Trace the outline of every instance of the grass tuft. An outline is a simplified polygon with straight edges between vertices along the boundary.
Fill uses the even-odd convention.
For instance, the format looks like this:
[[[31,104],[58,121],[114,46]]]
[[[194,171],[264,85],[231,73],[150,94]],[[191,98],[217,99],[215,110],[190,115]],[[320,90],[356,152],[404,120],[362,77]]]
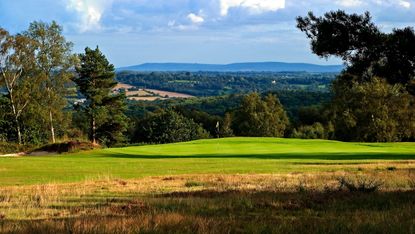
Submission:
[[[185,187],[189,187],[188,188],[192,187],[196,187],[205,186],[205,183],[196,181],[188,181],[185,183]]]
[[[376,177],[358,176],[354,178],[348,177],[342,177],[344,176],[337,178],[339,185],[339,190],[343,190],[345,187],[348,191],[353,192],[357,192],[370,193],[378,191],[380,187],[385,183]]]

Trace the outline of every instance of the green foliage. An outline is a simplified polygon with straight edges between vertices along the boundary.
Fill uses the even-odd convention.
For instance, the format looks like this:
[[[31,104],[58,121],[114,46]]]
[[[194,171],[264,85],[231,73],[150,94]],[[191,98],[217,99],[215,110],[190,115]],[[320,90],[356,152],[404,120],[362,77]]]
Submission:
[[[36,104],[34,97],[38,94],[40,78],[36,71],[34,45],[34,41],[27,37],[21,34],[11,35],[5,30],[0,28],[0,85],[4,87],[8,100],[9,108],[8,108],[13,119],[13,126],[9,127],[14,129],[16,137],[16,141],[20,144],[24,143],[22,137],[22,129],[25,125],[22,121],[22,116],[27,114],[29,107]]]
[[[16,153],[25,152],[29,150],[34,147],[31,145],[20,145],[16,143],[10,142],[1,142],[0,140],[0,155],[5,154],[11,154]]]
[[[127,118],[124,113],[126,109],[125,102],[125,94],[121,94],[111,93],[117,83],[114,79],[115,75],[114,68],[108,61],[98,48],[94,50],[86,47],[85,54],[79,55],[80,65],[75,68],[79,76],[73,79],[80,91],[87,101],[79,106],[78,110],[82,111],[87,118],[89,137],[92,143],[96,143],[98,139],[102,143],[109,145],[114,144],[123,140],[123,134],[126,130]]]
[[[382,79],[374,78],[370,81],[361,83],[354,81],[350,86],[351,77],[343,76],[333,85],[334,98],[333,103],[333,107],[335,115],[335,134],[337,139],[353,141],[388,142],[399,141],[413,139],[415,135],[415,121],[414,96],[407,93],[402,85],[391,85]]]
[[[128,125],[128,117],[124,114],[127,108],[126,101],[125,103],[126,98],[124,93],[122,93],[118,95],[109,96],[111,97],[106,98],[104,103],[107,110],[105,118],[102,125],[97,128],[97,134],[99,141],[103,143],[108,146],[112,146],[118,143],[122,143],[126,140],[124,135],[127,129]]]
[[[328,12],[322,17],[317,17],[311,12],[305,17],[297,17],[297,27],[307,35],[311,42],[313,52],[322,57],[336,56],[341,58],[348,66],[333,84],[333,94],[332,113],[336,139],[354,141],[371,141],[375,142],[413,140],[415,128],[414,109],[415,81],[415,48],[411,45],[415,44],[415,33],[412,28],[396,29],[389,33],[382,33],[373,22],[368,12],[363,15],[350,14],[340,11]]]
[[[357,77],[361,81],[369,81],[374,77],[381,77],[387,80],[391,84],[402,84],[411,94],[415,94],[415,54],[415,33],[413,28],[409,27],[402,29],[395,29],[389,33],[382,33],[373,22],[368,12],[362,15],[354,14],[348,14],[340,10],[326,13],[323,17],[316,17],[311,11],[307,17],[298,17],[297,20],[299,29],[304,32],[311,41],[312,50],[316,54],[322,57],[336,56],[342,58],[348,65],[345,72]]]
[[[234,136],[234,133],[232,127],[232,118],[233,118],[231,113],[226,113],[220,125],[220,127],[219,136],[224,138],[225,137],[230,137]]]
[[[311,106],[308,106],[300,107],[298,111],[298,117],[297,124],[300,125],[312,125],[317,122],[321,123],[325,123],[324,124],[328,122],[330,117],[330,111],[328,107],[321,105],[315,105]]]
[[[138,142],[164,143],[181,142],[199,139],[208,138],[209,134],[198,124],[191,119],[189,119],[178,113],[170,109],[162,110],[156,113],[149,117],[144,119],[137,123],[137,127],[133,141]]]
[[[64,107],[68,104],[65,96],[67,93],[66,85],[70,82],[70,79],[73,75],[70,70],[73,66],[75,62],[75,57],[71,52],[72,46],[72,42],[67,42],[65,38],[62,34],[62,27],[55,22],[50,23],[38,22],[36,21],[31,23],[28,30],[22,33],[33,41],[33,43],[36,67],[35,67],[37,75],[41,78],[41,84],[37,88],[38,92],[32,91],[32,95],[40,95],[37,99],[37,104],[40,105],[39,112],[47,120],[49,127],[51,142],[56,142],[55,131],[62,137],[63,133],[62,129],[65,125],[65,115],[63,112]]]
[[[175,108],[175,111],[181,114],[185,117],[192,120],[208,131],[211,136],[217,137],[219,133],[219,128],[218,124],[222,121],[221,117],[215,115],[211,115],[205,112],[198,110],[185,108],[178,106],[180,107]]]
[[[292,138],[311,139],[327,139],[327,135],[324,126],[320,123],[317,122],[311,125],[305,125],[301,126],[296,129],[294,129],[291,135]]]
[[[280,137],[284,136],[285,131],[289,122],[288,118],[284,110],[277,97],[271,94],[262,99],[258,93],[252,93],[243,98],[240,108],[234,112],[234,119],[233,128],[237,136],[276,137]]]
[[[9,99],[3,95],[0,94],[0,142],[5,142],[16,137],[14,137],[15,132],[12,126],[14,125],[12,116],[10,113],[10,106]]]
[[[348,14],[340,10],[328,12],[322,17],[317,17],[310,11],[307,17],[297,17],[297,27],[306,34],[309,39],[311,39],[311,46],[314,53],[322,57],[328,57],[332,55],[338,56],[347,61],[353,60],[358,54],[363,54],[381,40],[378,28],[372,23],[370,14],[367,11],[364,15],[352,14]]]
[[[117,73],[117,81],[129,84],[142,88],[150,88],[176,92],[184,93],[200,97],[215,96],[253,92],[255,91],[260,92],[287,90],[300,90],[318,92],[328,92],[330,83],[333,81],[338,73],[318,73],[296,72],[130,72],[126,71]]]
[[[50,24],[39,22],[33,22],[27,31],[12,36],[6,31],[0,28],[0,68],[1,72],[0,79],[0,90],[5,92],[8,101],[1,103],[8,112],[2,119],[1,125],[10,130],[4,132],[8,141],[15,141],[21,144],[43,144],[49,139],[55,140],[55,132],[59,137],[63,137],[69,122],[67,120],[68,114],[63,111],[66,105],[65,90],[71,74],[70,69],[73,64],[73,57],[71,53],[71,45],[62,35],[62,29],[55,21]]]

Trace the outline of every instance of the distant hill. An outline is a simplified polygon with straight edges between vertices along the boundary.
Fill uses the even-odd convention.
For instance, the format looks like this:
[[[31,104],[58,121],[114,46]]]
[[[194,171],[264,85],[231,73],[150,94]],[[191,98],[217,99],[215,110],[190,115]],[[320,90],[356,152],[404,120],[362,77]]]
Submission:
[[[221,65],[222,64],[214,64],[180,63],[147,63],[133,66],[118,68],[117,71],[183,71],[196,72],[200,71],[235,72],[246,72],[250,71],[255,72],[340,72],[344,67],[341,65],[320,65],[304,63],[294,63],[272,62],[258,62],[254,63],[237,63]]]

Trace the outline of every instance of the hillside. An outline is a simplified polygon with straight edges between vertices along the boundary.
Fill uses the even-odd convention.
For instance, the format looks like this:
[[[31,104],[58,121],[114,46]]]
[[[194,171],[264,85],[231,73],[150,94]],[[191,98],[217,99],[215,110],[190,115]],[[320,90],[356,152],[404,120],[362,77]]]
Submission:
[[[146,63],[144,64],[131,66],[118,68],[117,71],[183,71],[196,72],[200,71],[233,72],[303,72],[339,72],[343,69],[343,65],[320,65],[304,63],[295,63],[273,62],[259,62],[255,63],[247,63],[217,64],[209,64],[187,63]]]

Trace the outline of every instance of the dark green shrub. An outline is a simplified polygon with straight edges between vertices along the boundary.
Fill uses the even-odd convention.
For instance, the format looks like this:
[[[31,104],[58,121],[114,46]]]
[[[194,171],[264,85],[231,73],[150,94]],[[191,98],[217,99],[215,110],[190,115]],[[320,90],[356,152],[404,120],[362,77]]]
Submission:
[[[144,119],[137,124],[137,128],[135,132],[133,141],[136,142],[163,143],[168,143],[181,142],[195,140],[200,139],[209,138],[209,135],[206,130],[192,120],[185,117],[170,109],[166,110],[162,110],[156,113],[149,117]]]

